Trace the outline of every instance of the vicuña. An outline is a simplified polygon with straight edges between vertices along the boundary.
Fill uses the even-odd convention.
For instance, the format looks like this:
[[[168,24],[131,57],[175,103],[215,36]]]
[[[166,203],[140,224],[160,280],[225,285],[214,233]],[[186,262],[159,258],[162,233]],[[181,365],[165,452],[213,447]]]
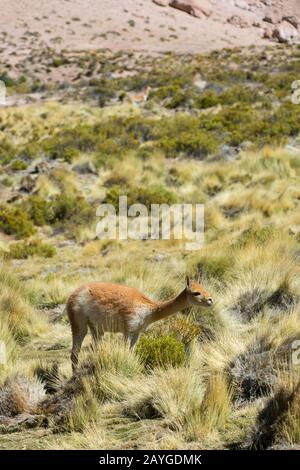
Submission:
[[[123,285],[108,283],[93,282],[83,285],[73,292],[67,301],[67,311],[72,331],[73,343],[71,357],[73,371],[77,369],[78,357],[82,343],[87,333],[89,326],[94,342],[97,342],[105,332],[121,332],[129,343],[131,348],[135,345],[140,334],[152,323],[174,314],[190,306],[209,306],[213,305],[213,299],[198,282],[191,282],[187,276],[184,290],[177,296],[169,300],[161,302],[153,301],[137,290]]]

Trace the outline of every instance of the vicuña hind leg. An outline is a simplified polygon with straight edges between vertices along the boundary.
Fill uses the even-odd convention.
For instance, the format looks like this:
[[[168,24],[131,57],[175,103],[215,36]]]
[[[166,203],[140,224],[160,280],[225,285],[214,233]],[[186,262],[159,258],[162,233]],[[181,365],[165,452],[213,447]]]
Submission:
[[[88,325],[84,324],[78,328],[74,328],[72,334],[73,332],[73,344],[72,348],[71,357],[73,373],[75,373],[77,368],[78,362],[78,357],[82,344],[83,341],[87,333],[87,326]]]
[[[99,342],[102,338],[104,334],[104,332],[98,328],[91,325],[89,325],[89,326],[91,333],[93,341],[92,345],[92,349],[95,350],[96,350],[97,346]]]

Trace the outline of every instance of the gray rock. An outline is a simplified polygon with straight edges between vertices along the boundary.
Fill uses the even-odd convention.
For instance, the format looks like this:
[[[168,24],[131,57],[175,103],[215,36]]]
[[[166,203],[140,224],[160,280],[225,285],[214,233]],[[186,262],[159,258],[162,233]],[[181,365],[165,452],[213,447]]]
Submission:
[[[295,16],[284,16],[282,19],[282,21],[285,21],[289,23],[294,27],[297,29],[298,29],[300,23],[299,19]]]
[[[239,156],[239,149],[236,147],[235,147],[225,144],[220,148],[218,156],[226,161],[231,161],[236,160]]]
[[[253,147],[253,142],[249,141],[245,141],[243,142],[239,145],[239,149],[242,151],[245,151],[251,149],[252,145]]]
[[[273,38],[278,40],[278,42],[283,43],[293,43],[298,41],[299,39],[299,35],[297,29],[293,27],[290,23],[285,22],[276,27],[273,32]]]
[[[88,161],[81,163],[74,166],[73,166],[72,170],[79,174],[91,174],[98,175],[98,173],[97,169],[93,163],[94,162]]]
[[[36,160],[32,163],[28,169],[28,173],[33,174],[40,174],[49,172],[55,165],[55,162],[52,162],[47,159],[43,158],[45,159],[40,159]]]
[[[19,190],[23,192],[30,193],[34,190],[36,183],[36,178],[29,174],[22,178],[20,185]]]

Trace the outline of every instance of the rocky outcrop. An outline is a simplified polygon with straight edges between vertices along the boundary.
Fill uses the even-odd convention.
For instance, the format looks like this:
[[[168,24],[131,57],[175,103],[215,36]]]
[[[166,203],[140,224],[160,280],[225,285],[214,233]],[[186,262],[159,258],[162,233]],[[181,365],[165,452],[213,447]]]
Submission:
[[[195,17],[202,18],[204,18],[210,16],[212,12],[212,7],[211,3],[207,0],[171,0],[169,3],[170,6],[176,8],[185,12]]]
[[[160,6],[168,6],[170,2],[170,0],[153,0],[154,3]]]
[[[298,42],[300,38],[298,29],[297,29],[289,23],[285,21],[284,21],[274,28],[272,35],[273,38],[278,40],[281,43],[291,43]]]
[[[226,23],[238,29],[252,28],[260,28],[261,32],[259,33],[263,38],[284,43],[300,43],[300,13],[298,0],[275,0],[271,1],[265,0],[233,0],[229,2],[228,0],[152,0],[158,5],[166,7],[172,7],[182,11],[199,19],[212,19],[220,25]]]
[[[200,18],[204,18],[210,16],[213,10],[212,5],[209,0],[152,0],[155,4],[166,7],[169,6],[185,12],[195,17]]]

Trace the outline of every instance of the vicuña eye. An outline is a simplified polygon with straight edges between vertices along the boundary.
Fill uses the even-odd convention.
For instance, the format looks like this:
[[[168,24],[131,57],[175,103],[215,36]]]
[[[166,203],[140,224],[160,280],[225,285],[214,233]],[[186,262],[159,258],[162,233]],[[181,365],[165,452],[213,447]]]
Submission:
[[[195,296],[199,296],[201,294],[198,292],[194,292],[193,295]]]

